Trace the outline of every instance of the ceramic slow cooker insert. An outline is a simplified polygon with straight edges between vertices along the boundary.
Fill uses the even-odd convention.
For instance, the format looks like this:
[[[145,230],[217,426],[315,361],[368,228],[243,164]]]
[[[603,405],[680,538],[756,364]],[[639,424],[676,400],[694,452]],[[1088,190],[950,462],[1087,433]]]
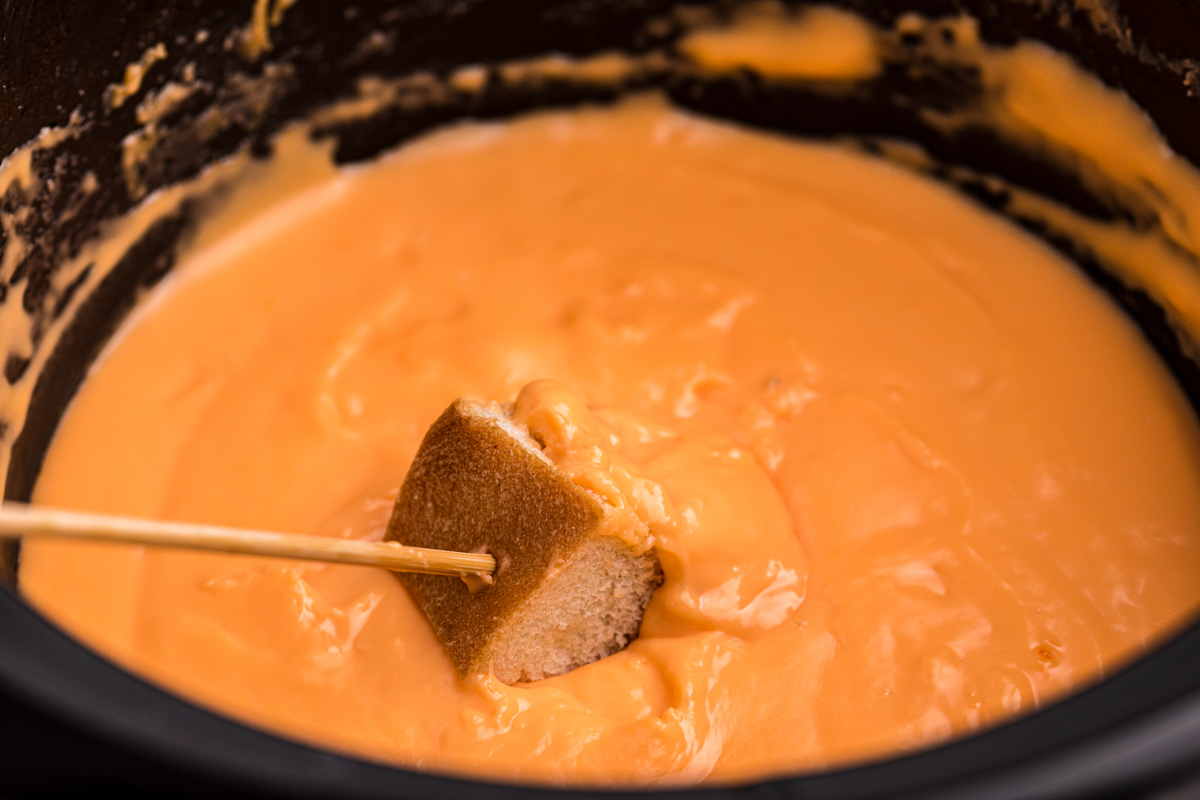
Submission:
[[[984,125],[951,130],[932,124],[923,109],[965,109],[985,91],[977,74],[926,58],[928,42],[902,39],[879,75],[847,93],[800,81],[769,81],[753,74],[708,75],[681,67],[672,45],[698,13],[716,18],[736,12],[738,5],[619,0],[366,2],[349,4],[263,2],[27,4],[8,8],[0,26],[0,154],[26,148],[40,181],[28,191],[12,188],[0,201],[11,225],[0,236],[0,254],[19,239],[26,244],[0,297],[7,314],[19,305],[44,360],[15,349],[3,355],[5,401],[0,443],[8,457],[5,498],[28,500],[57,423],[92,361],[135,302],[173,267],[177,245],[191,232],[197,209],[188,204],[151,226],[85,298],[53,277],[82,244],[156,190],[196,176],[207,166],[242,149],[265,157],[282,126],[359,92],[362,77],[445,76],[468,64],[488,68],[558,52],[574,58],[611,51],[667,54],[659,67],[633,72],[615,84],[550,79],[520,85],[494,81],[470,95],[422,90],[422,80],[411,81],[411,94],[365,117],[329,119],[316,133],[334,138],[339,163],[362,161],[429,129],[456,120],[501,118],[532,109],[610,102],[632,91],[658,87],[681,108],[759,128],[810,137],[837,138],[871,150],[881,141],[909,140],[931,157],[926,171],[1006,214],[1005,186],[1035,192],[1094,219],[1120,219],[1132,212],[1063,165],[1018,146]],[[924,751],[852,768],[773,779],[762,784],[678,791],[686,796],[881,797],[1064,797],[1177,791],[1200,766],[1200,626],[1193,625],[1101,683],[1001,727]],[[71,639],[21,601],[16,590],[18,548],[8,546],[0,560],[0,682],[5,692],[62,724],[113,745],[133,769],[152,765],[188,785],[302,796],[423,797],[466,792],[482,797],[514,796],[531,790],[395,769],[274,737],[188,704],[113,665]],[[1175,0],[1104,2],[889,0],[839,3],[891,31],[906,12],[933,18],[971,14],[986,41],[1002,45],[1035,38],[1069,55],[1147,110],[1174,150],[1200,165],[1200,20],[1200,10]],[[1122,282],[1080,244],[1019,216],[1017,220],[1071,257],[1140,327],[1193,403],[1200,402],[1196,347],[1149,294]],[[127,152],[148,130],[134,103],[114,103],[113,86],[129,82],[128,64],[142,65],[141,90],[182,78],[201,88],[154,122],[153,138],[132,166]],[[74,300],[79,309],[67,319],[60,315]],[[536,789],[537,794],[597,794]]]

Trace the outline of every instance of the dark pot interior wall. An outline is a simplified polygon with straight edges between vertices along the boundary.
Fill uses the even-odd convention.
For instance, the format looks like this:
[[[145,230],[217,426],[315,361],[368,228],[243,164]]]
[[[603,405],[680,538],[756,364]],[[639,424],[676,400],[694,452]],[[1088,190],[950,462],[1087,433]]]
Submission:
[[[552,50],[581,54],[636,41],[645,19],[680,4],[662,0],[500,0],[400,2],[365,0],[351,4],[299,2],[287,11],[277,32],[278,44],[266,58],[310,59],[313,69],[300,77],[307,101],[318,102],[347,90],[346,76],[368,71],[397,75],[417,67],[437,68]],[[252,1],[112,2],[89,0],[68,3],[6,2],[0,16],[0,153],[6,153],[33,137],[44,126],[62,123],[75,107],[97,123],[92,137],[111,146],[132,127],[132,107],[111,115],[102,113],[103,90],[148,46],[161,40],[170,46],[168,64],[196,60],[203,76],[211,79],[224,58],[222,44],[231,31],[249,20]],[[886,24],[907,10],[933,17],[968,12],[979,18],[985,37],[1001,43],[1032,36],[1068,53],[1112,85],[1122,86],[1155,117],[1174,148],[1200,164],[1200,84],[1195,75],[1200,44],[1200,6],[1187,0],[1120,0],[1111,4],[1128,25],[1119,29],[1097,24],[1067,0],[833,0]],[[374,61],[335,67],[370,30],[402,28],[405,47]],[[205,42],[177,40],[203,28],[211,34]],[[165,81],[166,70],[150,77],[148,86]],[[104,164],[95,152],[93,169]]]
[[[49,275],[104,221],[127,210],[137,201],[122,173],[120,141],[138,126],[132,101],[113,111],[103,103],[104,89],[152,44],[163,41],[170,55],[148,73],[143,92],[178,77],[189,61],[209,88],[163,121],[182,130],[211,103],[229,97],[243,79],[287,63],[290,75],[271,96],[268,114],[241,116],[215,139],[199,143],[183,135],[151,161],[141,176],[147,191],[185,177],[248,143],[256,153],[269,152],[269,136],[288,120],[352,91],[360,74],[403,75],[422,69],[443,73],[461,64],[492,63],[554,51],[580,55],[616,48],[643,50],[670,43],[679,26],[646,24],[649,18],[667,18],[675,3],[650,0],[498,0],[340,4],[302,0],[286,11],[269,52],[252,63],[224,46],[250,18],[251,2],[117,3],[90,0],[73,3],[7,3],[0,18],[0,153],[6,153],[79,110],[86,125],[79,136],[36,155],[35,165],[57,179],[33,197],[12,191],[0,199],[0,212],[27,203],[33,210],[17,232],[34,245],[0,291],[0,303],[24,302],[31,314],[56,314]],[[1200,660],[1200,632],[1193,630],[1141,665],[1032,719],[936,751],[878,766],[773,786],[781,793],[817,797],[890,795],[898,787],[980,788],[1048,786],[1034,762],[1058,764],[1058,781],[1091,770],[1091,780],[1112,773],[1111,788],[1152,785],[1193,762],[1200,731],[1184,707],[1198,687],[1179,667]],[[327,756],[257,734],[182,704],[91,656],[0,589],[0,680],[35,704],[155,757],[233,780],[320,794],[341,786],[348,794],[434,796],[465,787]],[[676,102],[702,112],[803,135],[901,136],[918,141],[942,162],[1000,175],[1101,219],[1119,216],[1122,210],[1089,193],[1072,175],[1035,156],[1014,151],[983,129],[949,137],[923,124],[911,101],[968,99],[979,87],[970,73],[938,73],[918,81],[896,68],[858,94],[834,98],[797,86],[674,74],[657,81]],[[1187,54],[1200,54],[1200,5],[1186,0],[1132,0],[1117,4],[1132,28],[1107,28],[1082,12],[1064,12],[1051,0],[988,2],[846,0],[841,3],[888,25],[905,10],[932,16],[974,13],[986,38],[1003,43],[1032,35],[1068,52],[1111,84],[1123,87],[1151,113],[1177,150],[1200,164],[1200,75]],[[189,207],[155,226],[90,297],[37,382],[27,423],[15,444],[5,439],[5,421],[0,419],[0,442],[14,446],[5,496],[27,499],[58,419],[95,354],[143,288],[154,284],[173,264],[173,247],[190,223]],[[432,126],[464,116],[498,117],[534,107],[610,99],[613,90],[560,85],[533,92],[494,88],[468,104],[452,102],[405,113],[392,110],[334,131],[342,161],[362,159]],[[1200,398],[1200,375],[1158,307],[1082,258],[1080,265],[1135,317],[1194,401]],[[1130,762],[1130,725],[1153,718],[1173,720],[1176,746]],[[358,46],[372,30],[386,31],[392,48],[364,56]],[[19,381],[28,362],[0,352],[5,381]],[[99,189],[83,197],[76,189],[89,170],[99,178]],[[1092,754],[1100,739],[1124,752],[1100,760]],[[96,739],[82,739],[91,754],[118,752]],[[15,553],[9,550],[4,568],[9,583],[15,578]],[[158,775],[142,757],[129,757],[143,775]],[[1014,764],[1024,764],[1024,785],[1014,779]],[[984,203],[997,200],[965,184]],[[29,280],[22,296],[8,288]],[[1078,258],[1069,242],[1053,242]]]

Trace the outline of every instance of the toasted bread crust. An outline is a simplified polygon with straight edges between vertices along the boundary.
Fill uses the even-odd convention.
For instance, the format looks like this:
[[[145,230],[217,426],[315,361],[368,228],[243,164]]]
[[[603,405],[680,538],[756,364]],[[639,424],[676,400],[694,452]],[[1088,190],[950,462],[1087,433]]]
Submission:
[[[662,575],[653,552],[636,554],[621,540],[598,533],[607,512],[604,503],[556,468],[492,405],[459,398],[437,419],[425,436],[395,504],[386,538],[413,546],[492,553],[499,566],[492,585],[473,593],[462,579],[407,573],[399,576],[425,614],[462,675],[491,670],[503,681],[532,680],[563,672],[620,649],[636,635],[644,607]],[[610,624],[597,627],[597,590],[620,608],[609,614]],[[569,590],[570,581],[597,581],[605,586],[578,587],[582,592]],[[525,648],[513,644],[513,635],[529,642]],[[595,555],[604,552],[603,566],[598,568]]]

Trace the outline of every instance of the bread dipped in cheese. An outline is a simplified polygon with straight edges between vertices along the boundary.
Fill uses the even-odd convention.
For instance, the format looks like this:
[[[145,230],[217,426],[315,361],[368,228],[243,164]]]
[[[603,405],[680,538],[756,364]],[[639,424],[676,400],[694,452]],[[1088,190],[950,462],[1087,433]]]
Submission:
[[[530,385],[513,406],[460,397],[434,422],[423,440],[396,500],[386,539],[418,547],[492,553],[499,567],[493,576],[466,580],[414,573],[399,575],[427,618],[462,675],[489,671],[507,684],[556,676],[621,650],[636,637],[647,603],[664,578],[645,524],[617,497],[609,499],[571,479],[550,457],[581,449],[603,454],[594,443],[573,440],[596,425],[577,396],[559,384],[543,380]]]

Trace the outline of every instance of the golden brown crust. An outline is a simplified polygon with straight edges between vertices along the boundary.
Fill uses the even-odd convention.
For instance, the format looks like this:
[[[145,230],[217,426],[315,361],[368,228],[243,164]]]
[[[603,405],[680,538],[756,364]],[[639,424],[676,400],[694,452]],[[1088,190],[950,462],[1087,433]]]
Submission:
[[[438,418],[426,435],[396,501],[386,538],[415,546],[493,553],[500,565],[493,585],[472,593],[461,579],[408,573],[399,576],[433,626],[458,670],[465,675],[487,670],[497,632],[525,628],[514,624],[514,615],[530,612],[529,602],[548,579],[588,548],[583,547],[602,522],[607,510],[601,500],[576,484],[518,437],[502,417],[476,401],[458,399]],[[526,667],[501,677],[502,681],[542,676],[538,666]],[[620,644],[635,636],[642,609],[638,607],[632,629]],[[610,643],[593,646],[600,656],[614,650]],[[654,586],[660,580],[654,560]]]

